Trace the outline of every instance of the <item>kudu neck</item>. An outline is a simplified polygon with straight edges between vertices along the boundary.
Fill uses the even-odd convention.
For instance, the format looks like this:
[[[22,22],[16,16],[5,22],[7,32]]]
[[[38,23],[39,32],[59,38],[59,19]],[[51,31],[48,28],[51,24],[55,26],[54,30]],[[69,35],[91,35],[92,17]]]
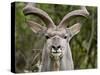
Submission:
[[[51,60],[50,67],[52,68],[49,68],[53,71],[59,71],[60,69],[60,64],[61,66],[60,62],[61,64],[61,60],[63,56],[62,53],[60,56],[56,56],[50,55],[50,62]]]
[[[48,49],[46,45],[44,47],[42,55],[42,69],[40,70],[45,71],[51,71],[64,70],[70,70],[74,69],[72,57],[71,51],[69,45],[70,44],[68,44],[65,49],[64,51],[65,51],[62,58],[60,59],[62,60],[55,60],[57,61],[51,60],[50,55],[48,52]]]

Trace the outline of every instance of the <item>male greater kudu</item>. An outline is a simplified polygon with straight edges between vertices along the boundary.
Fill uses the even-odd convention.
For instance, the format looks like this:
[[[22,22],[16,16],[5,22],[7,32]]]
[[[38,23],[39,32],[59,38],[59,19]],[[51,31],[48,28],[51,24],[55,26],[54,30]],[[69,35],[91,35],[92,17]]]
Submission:
[[[67,28],[68,23],[71,19],[79,16],[80,17],[87,17],[89,14],[86,8],[84,7],[79,8],[81,9],[75,10],[65,15],[64,17],[59,24],[60,25],[55,25],[51,18],[49,16],[46,12],[38,8],[31,6],[28,5],[23,9],[24,15],[35,15],[42,19],[46,25],[47,26],[43,26],[38,23],[37,23],[33,21],[27,21],[28,26],[31,28],[34,33],[42,33],[46,38],[46,42],[43,49],[42,54],[41,70],[42,71],[50,71],[65,70],[69,70],[74,69],[73,60],[72,61],[72,56],[69,44],[70,39],[76,34],[80,31],[81,25],[79,22],[75,24],[71,27]]]

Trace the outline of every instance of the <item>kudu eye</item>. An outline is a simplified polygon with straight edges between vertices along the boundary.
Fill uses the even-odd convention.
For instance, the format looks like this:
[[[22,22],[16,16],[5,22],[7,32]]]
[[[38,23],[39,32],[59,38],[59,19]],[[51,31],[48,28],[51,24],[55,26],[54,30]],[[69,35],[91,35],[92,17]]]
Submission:
[[[66,37],[68,36],[64,36],[64,39],[68,38]]]
[[[47,35],[45,36],[46,38],[47,39],[51,38]]]

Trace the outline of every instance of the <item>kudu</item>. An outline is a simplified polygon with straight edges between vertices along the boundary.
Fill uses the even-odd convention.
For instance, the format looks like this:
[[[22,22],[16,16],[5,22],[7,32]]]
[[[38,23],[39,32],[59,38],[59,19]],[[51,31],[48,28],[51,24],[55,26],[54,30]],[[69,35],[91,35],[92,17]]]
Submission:
[[[75,10],[65,15],[64,17],[59,24],[60,25],[55,25],[51,18],[49,16],[46,12],[38,8],[32,6],[26,5],[28,6],[24,7],[23,11],[24,15],[35,15],[42,19],[46,25],[47,26],[43,26],[38,23],[37,23],[33,21],[27,21],[28,26],[31,28],[34,33],[42,33],[46,38],[46,42],[43,49],[42,54],[41,71],[50,71],[65,70],[69,70],[74,69],[74,66],[72,58],[71,50],[69,44],[70,39],[76,34],[80,31],[81,26],[80,22],[79,22],[68,28],[67,29],[68,22],[72,19],[76,17],[84,17],[86,18],[89,14],[86,8],[84,7],[79,8],[81,9]]]

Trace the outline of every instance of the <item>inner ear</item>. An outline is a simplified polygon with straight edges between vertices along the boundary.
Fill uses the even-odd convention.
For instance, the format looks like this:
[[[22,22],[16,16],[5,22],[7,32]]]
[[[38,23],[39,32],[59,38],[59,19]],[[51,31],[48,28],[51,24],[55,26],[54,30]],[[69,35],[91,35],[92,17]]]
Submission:
[[[42,26],[39,24],[33,21],[27,21],[27,24],[31,29],[34,33],[44,33],[45,32],[47,28],[43,26]]]

